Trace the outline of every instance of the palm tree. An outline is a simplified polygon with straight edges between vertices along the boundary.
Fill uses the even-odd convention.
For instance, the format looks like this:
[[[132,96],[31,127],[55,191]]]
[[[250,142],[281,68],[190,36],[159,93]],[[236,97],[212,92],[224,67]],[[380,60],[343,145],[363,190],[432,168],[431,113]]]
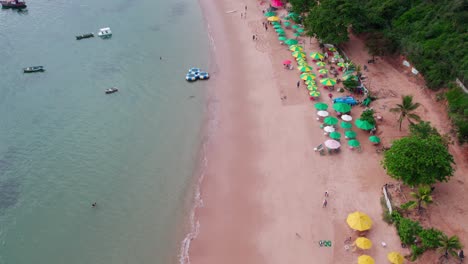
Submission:
[[[453,236],[449,238],[446,234],[442,233],[440,236],[440,245],[439,250],[445,254],[440,257],[444,257],[447,259],[449,258],[449,254],[455,257],[457,256],[457,254],[456,250],[458,250],[462,248],[462,244],[460,242],[458,237],[457,236]]]
[[[419,186],[417,192],[411,192],[410,194],[414,199],[415,197],[416,201],[411,201],[414,203],[411,203],[408,207],[408,209],[412,209],[416,207],[417,207],[419,212],[422,210],[422,205],[426,206],[431,203],[433,202],[431,194],[432,194],[432,191],[430,186],[426,186],[422,185],[424,186]]]
[[[413,103],[413,96],[411,95],[405,95],[407,96],[402,96],[402,102],[401,104],[397,104],[397,107],[393,108],[390,109],[390,112],[399,113],[400,115],[398,120],[399,122],[399,128],[401,132],[402,121],[406,118],[409,122],[411,125],[413,120],[418,121],[422,120],[421,119],[417,114],[411,113],[413,111],[419,107],[421,105],[418,103]]]

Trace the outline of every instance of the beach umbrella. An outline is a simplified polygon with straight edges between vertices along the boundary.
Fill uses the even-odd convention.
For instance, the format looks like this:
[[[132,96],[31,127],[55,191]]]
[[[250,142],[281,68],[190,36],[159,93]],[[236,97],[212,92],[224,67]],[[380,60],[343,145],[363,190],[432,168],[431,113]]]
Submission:
[[[319,67],[323,67],[326,66],[326,63],[321,61],[320,61],[315,64]]]
[[[289,39],[284,42],[288,45],[293,45],[298,43],[298,41],[294,39]]]
[[[303,47],[298,45],[292,45],[288,48],[292,51],[303,51]]]
[[[354,242],[357,247],[363,249],[370,249],[372,246],[372,241],[364,237],[358,237]]]
[[[354,147],[358,147],[360,146],[360,142],[359,141],[355,139],[352,139],[348,141],[348,145],[351,147],[356,148]]]
[[[317,114],[318,116],[322,117],[326,117],[330,114],[326,111],[321,110],[323,111],[318,111]]]
[[[273,28],[276,29],[282,29],[282,26],[280,25],[274,25]]]
[[[328,70],[324,68],[323,69],[319,69],[318,71],[320,74],[324,74],[328,73]]]
[[[335,139],[337,140],[341,138],[341,134],[338,132],[335,131],[329,134],[330,138]]]
[[[336,50],[336,48],[332,47],[328,48],[329,51],[335,52]]]
[[[303,65],[305,66],[300,66],[298,69],[302,72],[308,72],[312,70],[313,69],[309,66],[307,66]]]
[[[336,103],[334,104],[333,105],[333,109],[338,112],[342,113],[346,113],[350,112],[351,108],[352,107],[348,104],[344,103]]]
[[[273,12],[272,11],[264,13],[265,18],[266,17],[269,17],[276,16],[276,12]]]
[[[310,96],[315,97],[319,97],[320,96],[320,92],[316,91],[310,91],[309,94]]]
[[[287,38],[283,36],[279,36],[278,39],[278,40],[283,41],[287,40]]]
[[[371,142],[377,144],[381,142],[381,139],[379,137],[372,135],[374,136],[370,136],[369,139]]]
[[[349,139],[353,139],[356,138],[356,132],[355,132],[351,130],[347,130],[349,131],[345,131],[345,137]]]
[[[341,145],[340,142],[336,141],[337,140],[329,139],[331,140],[326,140],[324,143],[327,148],[332,149],[336,149],[340,148]]]
[[[273,21],[272,24],[275,25],[280,25],[280,22],[276,21]]]
[[[268,21],[275,22],[280,20],[279,17],[275,16],[271,16],[267,18]]]
[[[341,128],[346,129],[351,129],[352,125],[351,123],[345,122],[342,121],[340,124]]]
[[[357,81],[358,81],[358,77],[354,75],[345,75],[341,78],[346,81],[351,79]]]
[[[324,123],[328,125],[334,125],[338,123],[338,119],[334,117],[330,116],[328,118],[327,116],[324,120]]]
[[[355,230],[362,231],[368,230],[372,227],[372,223],[373,223],[371,219],[367,214],[357,211],[348,215],[346,221],[351,228]]]
[[[284,59],[283,64],[291,64],[291,60],[285,60]]]
[[[302,73],[300,76],[300,77],[302,80],[306,80],[310,79],[307,77],[314,77],[313,74],[314,73],[310,73],[308,72],[306,73]]]
[[[285,32],[284,29],[280,28],[274,30],[278,33],[281,32]]]
[[[299,28],[295,31],[298,33],[303,33],[304,31],[304,29],[303,28]]]
[[[352,119],[352,116],[348,115],[342,115],[341,118],[342,120],[347,122],[352,121],[353,117]]]
[[[301,73],[301,79],[307,81],[307,80],[312,81],[316,78],[312,75],[304,75],[303,77]]]
[[[318,110],[327,110],[328,106],[326,103],[319,102],[315,104],[314,107]]]
[[[286,21],[283,23],[285,27],[288,27],[292,24],[288,21]]]
[[[293,29],[297,29],[301,27],[300,26],[296,24],[295,23],[292,27]]]
[[[334,58],[338,59],[342,58],[340,54],[336,54],[335,53]]]
[[[336,85],[336,79],[330,78],[324,78],[320,80],[320,83],[326,86],[332,86]]]
[[[397,252],[391,252],[387,255],[387,259],[393,264],[403,264],[404,262],[404,257],[400,254]]]
[[[310,54],[310,57],[316,60],[320,60],[324,58],[324,55],[318,52],[314,52]]]
[[[359,119],[356,119],[355,124],[357,127],[363,130],[370,130],[374,128],[376,126],[371,124],[368,121]]]
[[[367,255],[362,255],[358,257],[358,264],[375,264],[375,262],[373,258]]]
[[[306,55],[301,51],[294,51],[293,53],[292,51],[292,56],[297,58],[300,57],[305,57]]]
[[[307,87],[308,90],[311,91],[318,92],[318,88],[312,84],[309,84]]]
[[[285,36],[286,35],[285,32],[277,32],[277,35],[280,36]]]
[[[301,36],[301,33],[294,33],[294,35],[296,38]]]
[[[318,89],[318,87],[316,85],[314,80],[305,80],[305,84],[308,85],[308,89],[309,87],[314,89]]]
[[[330,133],[331,133],[335,131],[335,128],[332,126],[325,126],[324,129],[325,132]]]
[[[345,67],[345,63],[343,62],[339,62],[336,64],[340,67],[344,68]]]
[[[298,64],[299,65],[304,66],[308,66],[306,61],[304,57],[298,57],[297,56],[296,61]]]

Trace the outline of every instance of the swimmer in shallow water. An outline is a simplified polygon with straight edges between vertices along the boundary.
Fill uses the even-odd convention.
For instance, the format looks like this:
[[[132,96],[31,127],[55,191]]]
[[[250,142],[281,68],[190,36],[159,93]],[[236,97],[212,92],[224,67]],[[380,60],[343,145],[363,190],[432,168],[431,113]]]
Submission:
[[[93,201],[92,206],[94,209],[97,205],[97,203],[95,202],[94,203]]]

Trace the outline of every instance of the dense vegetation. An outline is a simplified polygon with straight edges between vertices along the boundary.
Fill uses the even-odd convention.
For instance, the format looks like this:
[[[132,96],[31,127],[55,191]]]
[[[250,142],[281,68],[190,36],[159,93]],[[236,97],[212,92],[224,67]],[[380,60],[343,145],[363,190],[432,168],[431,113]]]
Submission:
[[[463,143],[468,141],[468,95],[464,93],[461,89],[457,87],[453,87],[446,93],[446,97],[449,104],[449,115],[453,122],[457,128],[457,133],[459,141]]]
[[[338,44],[348,41],[348,28],[357,33],[368,33],[369,37],[367,43],[371,54],[382,55],[398,51],[406,55],[419,71],[423,73],[429,87],[438,88],[458,77],[462,80],[468,80],[468,44],[468,31],[466,25],[468,18],[468,4],[466,0],[442,0],[438,1],[422,0],[322,0],[320,5],[311,0],[290,0],[293,11],[303,14],[305,18],[305,26],[308,33],[317,37],[327,43]]]

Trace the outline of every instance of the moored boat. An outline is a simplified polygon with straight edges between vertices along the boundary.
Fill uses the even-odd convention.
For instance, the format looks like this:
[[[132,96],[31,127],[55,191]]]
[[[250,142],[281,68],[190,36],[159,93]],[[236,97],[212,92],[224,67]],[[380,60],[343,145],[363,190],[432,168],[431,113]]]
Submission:
[[[105,91],[106,94],[110,94],[114,93],[118,91],[118,88],[114,87],[107,89]]]
[[[98,36],[102,38],[110,38],[112,36],[112,32],[110,28],[108,27],[104,27],[106,28],[101,28],[98,33]]]
[[[27,7],[25,1],[19,0],[6,0],[4,1],[0,1],[0,4],[2,5],[2,9],[3,8],[22,9]]]
[[[44,67],[42,66],[33,66],[29,67],[23,68],[24,73],[26,73],[41,72],[45,71]]]
[[[90,38],[94,37],[94,34],[92,33],[86,33],[88,34],[77,35],[76,38],[78,40],[84,39],[86,38]]]

